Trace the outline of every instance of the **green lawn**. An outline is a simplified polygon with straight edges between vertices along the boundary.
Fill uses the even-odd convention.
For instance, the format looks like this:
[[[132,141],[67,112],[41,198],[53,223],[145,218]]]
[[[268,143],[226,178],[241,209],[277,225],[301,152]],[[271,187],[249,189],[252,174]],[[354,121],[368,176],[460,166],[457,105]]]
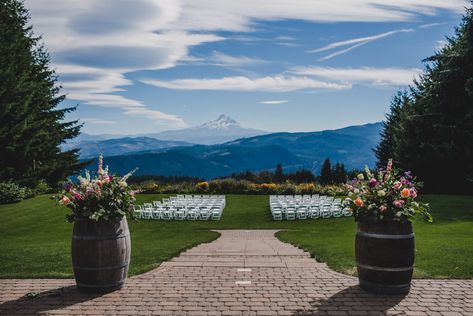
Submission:
[[[174,222],[150,221],[130,222],[132,245],[131,274],[138,274],[158,266],[161,262],[174,256],[183,250],[203,242],[213,241],[219,235],[210,229],[283,229],[276,236],[282,240],[303,248],[313,254],[318,260],[326,262],[335,270],[351,274],[355,273],[354,250],[354,238],[355,224],[351,218],[275,222],[270,218],[268,196],[228,195],[226,208],[220,221],[196,222]],[[0,206],[0,213],[2,217],[0,224],[1,239],[0,246],[0,278],[57,277],[72,277],[70,258],[70,241],[72,225],[65,222],[66,208],[56,206],[49,196],[40,196],[20,203]],[[424,278],[473,278],[473,196],[452,196],[430,195],[423,196],[423,200],[431,202],[435,222],[431,224],[420,222],[415,223],[417,251],[415,277]],[[164,195],[139,195],[138,203],[160,199]]]

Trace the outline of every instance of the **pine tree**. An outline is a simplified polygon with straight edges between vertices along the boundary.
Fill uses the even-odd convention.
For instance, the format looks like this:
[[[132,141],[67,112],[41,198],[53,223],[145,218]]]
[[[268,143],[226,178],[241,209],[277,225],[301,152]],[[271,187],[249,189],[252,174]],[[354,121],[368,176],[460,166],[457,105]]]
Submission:
[[[333,182],[332,177],[332,171],[331,164],[329,158],[326,158],[323,163],[321,170],[321,173],[319,178],[319,182],[324,185],[327,184],[329,184]]]
[[[468,9],[462,20],[461,24],[455,29],[455,35],[451,38],[447,38],[447,44],[433,56],[425,60],[426,68],[419,80],[415,81],[406,97],[409,101],[405,104],[392,110],[383,131],[382,140],[376,151],[380,164],[389,154],[393,157],[396,163],[406,169],[410,169],[424,182],[426,191],[435,192],[460,192],[469,193],[473,192],[473,50],[473,9]]]
[[[332,171],[332,182],[335,183],[345,183],[347,180],[347,174],[344,165],[339,163],[336,163],[336,164]]]
[[[1,80],[0,91],[0,147],[2,151],[0,157],[0,181],[14,180],[20,183],[32,185],[40,179],[46,180],[49,184],[53,185],[83,167],[78,162],[78,154],[77,150],[62,152],[59,147],[65,140],[75,137],[79,134],[81,126],[76,121],[64,122],[65,115],[75,109],[75,107],[59,109],[59,105],[64,99],[64,95],[59,94],[60,88],[57,84],[57,76],[49,67],[49,56],[44,48],[40,43],[40,38],[34,37],[32,28],[29,24],[29,15],[22,2],[17,0],[5,0],[0,3],[0,76]]]
[[[276,183],[280,183],[284,181],[284,177],[282,165],[280,164],[279,163],[276,167],[275,175],[274,176],[274,180]]]
[[[390,112],[386,115],[386,119],[383,123],[383,126],[380,134],[381,138],[379,143],[374,150],[377,160],[378,169],[386,166],[388,160],[396,157],[396,150],[398,146],[396,141],[399,140],[404,129],[403,122],[403,118],[409,113],[411,104],[411,99],[408,91],[403,90],[398,92],[391,101]]]

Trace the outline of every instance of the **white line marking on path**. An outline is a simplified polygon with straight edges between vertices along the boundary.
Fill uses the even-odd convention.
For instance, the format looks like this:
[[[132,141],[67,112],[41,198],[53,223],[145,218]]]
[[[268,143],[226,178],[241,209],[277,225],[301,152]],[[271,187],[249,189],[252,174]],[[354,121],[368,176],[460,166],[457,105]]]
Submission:
[[[250,272],[253,271],[249,268],[238,268],[237,271],[240,272]]]
[[[235,284],[238,285],[251,285],[251,281],[235,281]]]

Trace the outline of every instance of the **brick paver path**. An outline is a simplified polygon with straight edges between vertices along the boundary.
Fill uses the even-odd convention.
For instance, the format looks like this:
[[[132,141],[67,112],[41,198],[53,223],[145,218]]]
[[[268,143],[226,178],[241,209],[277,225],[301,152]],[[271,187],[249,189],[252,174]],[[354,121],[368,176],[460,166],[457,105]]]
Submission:
[[[331,271],[325,264],[317,262],[303,251],[276,239],[272,230],[229,230],[221,232],[222,236],[214,242],[198,246],[163,264],[157,269],[129,279],[124,289],[104,295],[89,295],[76,292],[73,280],[30,279],[26,280],[0,280],[0,315],[194,315],[473,315],[473,280],[415,280],[409,296],[378,296],[366,293],[358,288],[357,279]],[[25,294],[31,291],[40,292],[38,299],[25,298]]]

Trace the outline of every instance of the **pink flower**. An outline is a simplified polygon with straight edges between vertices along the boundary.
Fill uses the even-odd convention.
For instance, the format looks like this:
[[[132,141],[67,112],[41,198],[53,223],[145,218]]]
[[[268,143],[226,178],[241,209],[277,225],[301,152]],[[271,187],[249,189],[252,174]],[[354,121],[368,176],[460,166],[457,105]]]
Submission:
[[[410,195],[412,198],[416,198],[417,196],[417,192],[415,188],[411,188],[410,191]]]
[[[78,200],[82,200],[82,198],[81,194],[80,194],[76,192],[73,193],[75,199]]]
[[[404,206],[405,202],[404,200],[395,200],[393,203],[394,206],[398,208],[402,208]]]
[[[102,186],[102,181],[100,180],[96,180],[96,183],[99,187]]]
[[[393,185],[393,188],[397,190],[398,189],[400,188],[402,184],[401,183],[400,181],[395,181]]]
[[[393,162],[392,159],[389,159],[387,165],[386,172],[389,173],[392,171],[392,166]]]
[[[387,206],[386,205],[382,205],[379,207],[379,211],[382,213],[385,213],[387,210]]]
[[[59,202],[64,205],[68,205],[71,201],[70,200],[67,196],[63,196],[61,200]]]
[[[104,180],[105,183],[109,183],[110,182],[110,178],[108,175]]]
[[[98,172],[100,173],[102,171],[103,159],[103,157],[101,153],[98,158]]]

